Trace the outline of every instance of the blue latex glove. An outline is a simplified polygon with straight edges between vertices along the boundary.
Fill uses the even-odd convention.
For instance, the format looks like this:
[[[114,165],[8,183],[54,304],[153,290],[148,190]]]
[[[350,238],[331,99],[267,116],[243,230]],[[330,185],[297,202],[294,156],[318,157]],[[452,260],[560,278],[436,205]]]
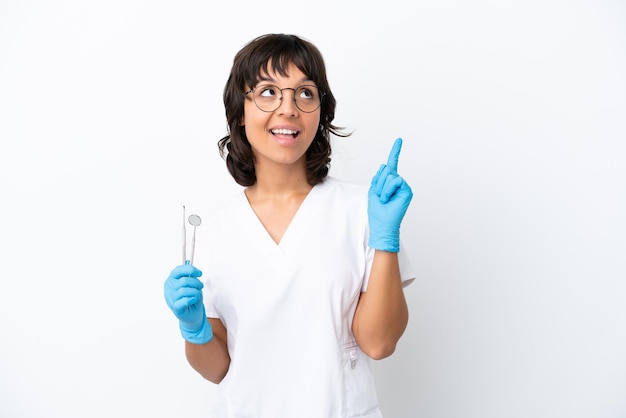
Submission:
[[[379,250],[391,252],[400,252],[400,225],[409,205],[413,195],[411,188],[397,172],[399,155],[402,145],[402,139],[398,138],[394,143],[388,158],[388,163],[382,165],[372,180],[368,195],[368,214],[370,229],[370,233],[368,245],[372,248]]]
[[[203,302],[202,288],[204,287],[203,283],[197,278],[203,274],[200,270],[193,266],[187,261],[185,265],[180,265],[173,269],[169,276],[166,280],[164,286],[164,293],[166,302],[168,306],[179,320],[179,324],[182,336],[186,340],[195,344],[204,344],[210,341],[213,337],[212,328],[207,319]]]

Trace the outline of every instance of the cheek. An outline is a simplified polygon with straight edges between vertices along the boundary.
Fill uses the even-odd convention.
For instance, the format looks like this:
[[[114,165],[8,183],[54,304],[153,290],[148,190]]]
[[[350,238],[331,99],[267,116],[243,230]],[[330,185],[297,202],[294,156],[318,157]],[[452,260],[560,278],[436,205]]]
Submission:
[[[253,103],[246,102],[244,106],[244,111],[240,122],[241,126],[244,126],[248,129],[252,130],[263,129],[268,122],[269,118],[271,117],[271,113],[260,112]]]
[[[321,120],[320,115],[316,115],[311,117],[310,121],[308,121],[308,126],[309,128],[313,133],[314,136],[320,128],[320,122]]]
[[[251,101],[247,100],[245,102],[244,100],[243,113],[240,122],[240,126],[244,126],[253,122],[255,113],[254,110],[255,105]]]

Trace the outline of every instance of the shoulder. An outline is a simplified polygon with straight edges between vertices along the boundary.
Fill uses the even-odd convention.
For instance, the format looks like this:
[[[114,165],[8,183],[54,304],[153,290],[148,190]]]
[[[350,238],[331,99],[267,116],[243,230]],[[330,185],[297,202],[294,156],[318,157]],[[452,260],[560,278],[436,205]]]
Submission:
[[[243,188],[234,187],[221,190],[219,193],[211,195],[211,199],[206,202],[204,210],[204,216],[207,220],[207,224],[211,225],[220,224],[223,220],[231,217],[239,210],[243,207],[242,203],[246,200]]]
[[[223,189],[218,192],[212,193],[207,198],[200,215],[202,219],[202,223],[198,231],[198,240],[196,246],[196,252],[198,255],[198,267],[202,270],[207,267],[206,260],[216,251],[222,246],[227,246],[226,241],[232,239],[237,239],[237,234],[233,234],[233,228],[240,224],[238,220],[242,217],[243,209],[242,201],[245,201],[245,195],[243,189]]]
[[[323,182],[316,186],[317,192],[321,197],[321,199],[328,208],[333,208],[337,213],[342,212],[354,215],[361,212],[367,208],[367,194],[368,188],[362,185],[345,181],[332,177],[327,177]]]
[[[334,194],[347,198],[353,198],[366,197],[368,188],[365,186],[360,184],[348,182],[331,176],[328,176],[321,184],[317,186],[323,193]]]

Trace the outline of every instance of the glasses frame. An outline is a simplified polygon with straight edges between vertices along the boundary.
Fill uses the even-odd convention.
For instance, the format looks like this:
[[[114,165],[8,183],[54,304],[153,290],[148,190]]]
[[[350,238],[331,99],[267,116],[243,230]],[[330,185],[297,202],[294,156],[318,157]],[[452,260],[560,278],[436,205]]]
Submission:
[[[307,113],[312,113],[318,110],[321,106],[324,97],[326,93],[322,91],[316,86],[312,84],[305,84],[298,86],[295,88],[282,88],[282,89],[275,85],[271,84],[260,84],[244,93],[247,95],[253,93],[260,87],[275,87],[280,93],[280,97],[277,106],[272,110],[264,110],[257,104],[256,100],[256,96],[253,96],[253,101],[259,110],[268,113],[274,112],[281,106],[284,95],[283,94],[284,90],[293,90],[294,102],[295,106],[302,112]],[[312,87],[318,90],[319,96],[319,104],[315,109],[308,111],[301,109],[296,99],[296,91],[303,87]]]

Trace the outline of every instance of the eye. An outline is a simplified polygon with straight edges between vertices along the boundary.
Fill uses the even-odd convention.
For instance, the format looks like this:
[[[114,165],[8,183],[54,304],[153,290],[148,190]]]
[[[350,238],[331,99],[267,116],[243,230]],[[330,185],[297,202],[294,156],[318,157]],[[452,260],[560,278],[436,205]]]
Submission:
[[[314,99],[316,96],[316,88],[312,86],[303,86],[299,88],[298,97],[309,100]]]
[[[276,86],[268,85],[263,85],[258,87],[257,88],[257,94],[262,97],[272,97],[276,96],[278,89]]]

